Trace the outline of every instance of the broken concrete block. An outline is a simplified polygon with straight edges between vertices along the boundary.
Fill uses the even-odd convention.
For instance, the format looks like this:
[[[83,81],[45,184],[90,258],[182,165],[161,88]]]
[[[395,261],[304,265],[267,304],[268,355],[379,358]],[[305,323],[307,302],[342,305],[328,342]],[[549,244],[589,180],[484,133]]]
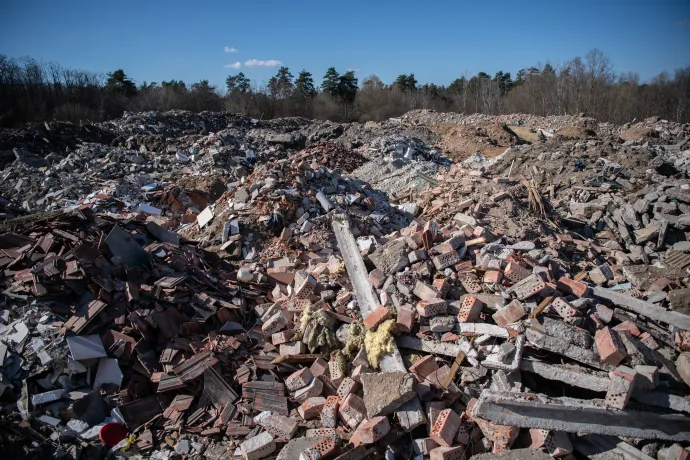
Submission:
[[[437,315],[439,316],[434,316],[429,319],[429,324],[431,332],[436,332],[440,333],[447,332],[453,330],[456,322],[454,316],[445,316]]]
[[[295,419],[285,416],[277,414],[273,414],[269,411],[263,411],[254,418],[254,422],[264,428],[276,438],[286,442],[292,438],[296,432],[298,427],[298,423]]]
[[[665,449],[660,449],[657,455],[657,460],[688,460],[690,457],[690,451],[689,451],[678,444],[676,443]]]
[[[443,409],[440,413],[433,424],[433,428],[431,430],[430,437],[441,446],[449,447],[452,446],[454,439],[460,426],[461,420],[460,416],[456,412],[451,409]]]
[[[405,432],[411,432],[413,429],[426,423],[426,418],[424,414],[424,410],[418,397],[415,397],[401,406],[394,413],[396,418]]]
[[[404,269],[410,263],[407,254],[407,247],[404,239],[399,239],[397,240],[392,240],[376,249],[373,253],[369,254],[369,258],[377,268],[387,275],[390,275],[398,272]]]
[[[427,259],[427,253],[423,249],[419,249],[414,251],[413,251],[408,254],[408,259],[411,265],[412,264],[413,264]]]
[[[380,415],[388,415],[392,413],[403,404],[416,396],[417,388],[417,381],[412,373],[396,371],[392,372],[362,374],[360,377],[363,388],[363,398],[367,413],[369,418]]]
[[[595,340],[597,351],[602,360],[608,364],[617,365],[627,357],[627,354],[623,345],[617,333],[608,327],[607,327],[598,331],[595,335]]]

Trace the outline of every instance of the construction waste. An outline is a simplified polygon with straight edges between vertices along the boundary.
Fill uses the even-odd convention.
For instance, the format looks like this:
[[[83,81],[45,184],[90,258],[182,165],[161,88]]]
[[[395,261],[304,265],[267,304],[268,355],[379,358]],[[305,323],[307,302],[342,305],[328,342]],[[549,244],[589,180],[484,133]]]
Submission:
[[[582,117],[484,116],[415,111],[383,123],[341,124],[296,118],[265,121],[224,113],[173,112],[131,114],[102,124],[43,123],[0,133],[0,268],[0,444],[9,458],[99,459],[385,459],[546,458],[688,459],[690,449],[690,127],[654,118],[619,127]]]

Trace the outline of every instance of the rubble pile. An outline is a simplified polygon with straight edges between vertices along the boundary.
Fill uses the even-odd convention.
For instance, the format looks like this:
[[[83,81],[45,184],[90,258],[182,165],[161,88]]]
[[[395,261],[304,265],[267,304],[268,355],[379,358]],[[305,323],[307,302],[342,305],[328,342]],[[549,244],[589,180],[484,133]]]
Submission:
[[[459,459],[490,454],[500,458],[581,458],[603,454],[626,458],[684,459],[690,445],[690,284],[689,277],[690,179],[687,174],[689,128],[652,119],[625,127],[605,126],[581,117],[525,120],[540,133],[491,158],[468,151],[469,161],[454,163],[439,149],[414,133],[445,117],[456,122],[477,117],[415,112],[380,124],[346,125],[300,119],[258,121],[231,114],[130,114],[109,124],[115,145],[84,143],[60,158],[17,147],[0,186],[6,204],[28,215],[0,222],[0,264],[3,268],[0,326],[0,437],[12,456],[69,458],[350,459],[378,458]],[[356,141],[347,137],[370,130]]]

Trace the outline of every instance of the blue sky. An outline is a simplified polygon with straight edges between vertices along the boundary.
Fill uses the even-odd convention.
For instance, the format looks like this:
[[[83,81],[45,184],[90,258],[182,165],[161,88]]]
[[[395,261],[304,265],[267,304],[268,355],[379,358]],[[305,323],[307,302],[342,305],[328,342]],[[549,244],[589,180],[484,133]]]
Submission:
[[[55,61],[69,67],[105,73],[122,67],[136,82],[178,79],[190,82],[206,79],[222,87],[226,76],[242,71],[255,82],[266,81],[277,69],[278,62],[289,67],[294,75],[303,68],[312,72],[318,84],[329,65],[341,71],[355,69],[359,79],[373,73],[389,84],[398,74],[414,72],[419,81],[448,85],[455,78],[483,71],[493,75],[498,70],[512,72],[542,62],[561,63],[598,47],[611,59],[617,72],[634,71],[645,81],[660,72],[690,65],[690,0],[664,0],[492,1],[428,0],[424,1],[382,0],[339,2],[319,0],[265,1],[91,0],[3,0],[0,17],[0,53],[13,57],[30,56],[46,62]]]

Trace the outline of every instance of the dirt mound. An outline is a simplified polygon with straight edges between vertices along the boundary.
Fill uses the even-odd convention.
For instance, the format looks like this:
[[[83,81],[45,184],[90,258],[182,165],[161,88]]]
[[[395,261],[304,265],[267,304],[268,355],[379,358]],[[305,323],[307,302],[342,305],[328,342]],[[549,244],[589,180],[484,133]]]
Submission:
[[[326,166],[331,169],[339,169],[343,172],[349,173],[363,165],[367,160],[364,156],[333,142],[317,142],[312,144],[308,147],[294,154],[291,159]]]
[[[509,147],[519,143],[519,139],[504,128],[502,124],[492,123],[482,123],[484,124],[472,125],[440,124],[431,126],[432,130],[441,136],[438,147],[445,152],[455,161],[462,161],[474,153],[479,152],[486,157],[494,157],[500,155]]]
[[[214,201],[221,197],[227,190],[227,178],[217,175],[211,176],[185,176],[176,181],[180,187],[199,190],[209,194]]]

